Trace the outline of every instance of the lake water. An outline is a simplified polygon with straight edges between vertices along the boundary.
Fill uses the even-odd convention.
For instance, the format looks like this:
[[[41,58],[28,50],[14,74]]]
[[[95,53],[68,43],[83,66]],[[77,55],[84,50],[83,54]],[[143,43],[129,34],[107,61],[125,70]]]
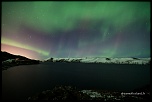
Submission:
[[[129,91],[133,90],[133,89],[141,87],[145,85],[150,84],[150,65],[124,65],[108,64],[110,65],[104,64],[99,64],[69,63],[53,63],[48,62],[44,63],[35,65],[27,65],[17,66],[10,68],[7,70],[2,71],[2,98],[5,99],[11,99],[9,100],[18,99],[26,99],[30,96],[42,91],[54,88],[57,85],[69,85],[74,86],[79,89],[103,89],[110,90]]]

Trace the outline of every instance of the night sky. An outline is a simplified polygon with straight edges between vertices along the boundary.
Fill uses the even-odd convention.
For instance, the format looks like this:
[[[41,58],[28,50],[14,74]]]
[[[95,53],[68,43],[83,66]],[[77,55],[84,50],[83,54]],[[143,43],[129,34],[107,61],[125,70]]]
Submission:
[[[111,2],[102,2],[104,1],[96,2],[48,2],[50,1],[44,2],[2,2],[2,21],[1,25],[2,29],[1,36],[1,50],[6,51],[13,54],[25,56],[29,58],[43,60],[52,57],[58,58],[89,57],[150,57],[150,2]]]

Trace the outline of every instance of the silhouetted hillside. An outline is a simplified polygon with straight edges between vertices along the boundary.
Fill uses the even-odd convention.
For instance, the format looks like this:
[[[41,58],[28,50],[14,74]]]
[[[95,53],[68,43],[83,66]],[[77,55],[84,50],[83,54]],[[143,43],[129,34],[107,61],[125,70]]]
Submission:
[[[18,55],[14,55],[7,52],[2,52],[1,50],[2,62],[2,70],[6,70],[7,68],[19,65],[24,65],[35,64],[39,64],[40,61],[39,60],[35,60],[31,59]]]
[[[21,60],[30,60],[30,59],[22,56],[16,55],[11,54],[7,52],[2,52],[1,50],[2,61],[5,61],[9,59],[14,59],[19,58]]]

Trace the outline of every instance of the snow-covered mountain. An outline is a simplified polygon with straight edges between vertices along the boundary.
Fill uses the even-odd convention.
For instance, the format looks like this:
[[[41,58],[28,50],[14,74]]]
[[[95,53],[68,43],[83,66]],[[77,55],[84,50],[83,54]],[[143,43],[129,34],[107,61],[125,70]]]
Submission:
[[[44,61],[59,62],[75,62],[90,63],[108,63],[123,64],[150,64],[150,62],[151,58],[112,58],[98,57],[87,57],[83,58],[51,58]]]

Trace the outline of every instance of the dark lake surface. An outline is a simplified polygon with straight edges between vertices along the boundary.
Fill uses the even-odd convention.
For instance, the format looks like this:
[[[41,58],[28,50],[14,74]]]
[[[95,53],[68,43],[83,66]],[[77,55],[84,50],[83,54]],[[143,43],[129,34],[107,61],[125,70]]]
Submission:
[[[136,88],[139,88],[148,84],[150,84],[150,65],[132,65],[104,64],[96,64],[74,63],[55,63],[45,62],[45,63],[34,65],[27,65],[17,66],[10,68],[7,70],[2,71],[2,99],[12,100],[15,99],[26,99],[30,96],[32,96],[37,93],[46,90],[54,88],[57,85],[69,85],[74,86],[79,89],[95,89],[116,90],[125,92],[130,91],[131,91]]]

